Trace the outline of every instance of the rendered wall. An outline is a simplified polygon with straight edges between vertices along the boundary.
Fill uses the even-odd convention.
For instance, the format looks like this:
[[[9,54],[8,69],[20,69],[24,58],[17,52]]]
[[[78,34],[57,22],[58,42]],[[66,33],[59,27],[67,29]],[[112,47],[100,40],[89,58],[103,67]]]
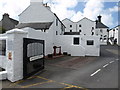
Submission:
[[[118,44],[120,47],[120,28],[119,26],[118,33]]]
[[[66,27],[65,32],[70,32],[71,29],[72,31],[73,32],[77,32],[77,23],[73,22],[72,21],[68,19],[65,19],[62,21],[63,23]],[[69,26],[72,25],[72,27]]]
[[[102,37],[101,41],[99,38],[100,42],[100,45],[107,45],[108,34],[107,29],[106,27],[106,29],[104,28],[99,29],[99,28],[95,30],[95,35],[98,35],[101,39]],[[101,29],[102,31],[103,32],[100,31]],[[103,39],[106,38],[106,40]],[[105,36],[107,37],[104,37]]]
[[[66,36],[63,35],[61,36],[56,36],[55,45],[57,46],[61,46],[62,48],[62,52],[69,52],[67,53],[72,55],[70,56],[87,56],[85,55],[90,56],[99,56],[100,54],[100,46],[99,37],[97,36],[86,36],[74,35],[70,36],[72,35],[64,35]],[[73,42],[73,38],[75,37],[79,37],[79,40],[80,44],[78,45],[74,45]],[[94,40],[94,45],[93,46],[89,46],[86,44],[87,40]]]
[[[44,6],[43,7],[43,3],[41,2],[34,2],[32,3],[31,3],[29,7],[24,10],[19,16],[19,22],[22,23],[27,23],[38,22],[36,23],[41,22],[52,22],[54,18],[54,16],[52,12]]]
[[[65,32],[70,32],[71,29],[73,32],[79,32],[79,30],[81,30],[81,34],[84,35],[84,34],[89,35],[93,34],[91,33],[92,27],[95,29],[95,22],[90,20],[86,18],[81,19],[80,21],[76,22],[72,22],[71,20],[67,19],[65,19],[62,21],[66,27]],[[72,27],[69,26],[72,25]],[[82,27],[79,26],[80,24],[81,26]]]
[[[14,29],[12,30],[7,32],[7,37],[8,37],[6,45],[7,45],[6,51],[7,55],[6,69],[7,73],[7,79],[11,81],[12,82],[19,81],[17,80],[23,79],[23,38],[26,38],[27,34],[28,33],[24,31],[19,29]],[[10,56],[8,55],[11,54]]]
[[[84,36],[83,38],[85,42],[85,46],[84,44],[85,48],[85,55],[88,56],[100,56],[100,45],[99,36]],[[87,40],[93,40],[94,41],[94,45],[87,45]]]
[[[92,26],[95,30],[95,22],[92,21],[86,18],[84,18],[77,23],[78,25],[77,24],[77,29],[78,31],[81,30],[82,35],[86,34],[87,35],[91,35],[92,34],[91,30],[92,32]],[[81,27],[78,26],[81,25]]]

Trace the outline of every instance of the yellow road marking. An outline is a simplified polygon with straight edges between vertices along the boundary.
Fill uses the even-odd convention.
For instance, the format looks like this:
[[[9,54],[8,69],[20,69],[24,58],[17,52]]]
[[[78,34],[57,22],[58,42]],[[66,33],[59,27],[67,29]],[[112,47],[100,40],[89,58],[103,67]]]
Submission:
[[[26,88],[34,86],[43,84],[48,83],[55,82],[59,84],[67,86],[68,87],[64,87],[64,88],[60,90],[64,90],[68,88],[74,88],[72,87],[77,88],[79,88],[83,90],[88,90],[88,89],[74,85],[64,83],[53,81],[55,80],[51,80],[40,76],[35,76],[27,78],[28,80],[34,78],[39,78],[44,80],[48,80],[47,81],[38,83],[31,84],[29,85],[23,86],[20,88]],[[11,86],[16,85],[20,83],[25,82],[25,80],[20,80],[22,81],[19,81],[10,85]]]
[[[51,80],[40,76],[35,76],[38,78],[46,80]]]
[[[23,86],[20,88],[26,88],[34,86],[43,84],[47,83],[51,83],[53,81],[51,80],[43,82],[40,83],[37,83],[29,85]]]
[[[89,89],[85,89],[85,88],[74,85],[63,83],[57,82],[52,80],[52,81],[57,83],[60,84],[67,86],[69,86],[64,88],[70,88],[74,87],[75,88],[79,88],[84,90],[88,90]],[[36,76],[36,77],[46,80],[51,80],[40,76]]]
[[[10,84],[10,88],[12,86],[18,85],[17,84],[27,81],[25,80],[22,80],[18,81],[14,83]],[[34,78],[36,78],[36,76],[31,77],[27,78],[28,80]]]
[[[19,80],[21,81],[18,81],[14,83],[10,84],[10,87],[18,84],[22,82],[24,82],[24,80]]]

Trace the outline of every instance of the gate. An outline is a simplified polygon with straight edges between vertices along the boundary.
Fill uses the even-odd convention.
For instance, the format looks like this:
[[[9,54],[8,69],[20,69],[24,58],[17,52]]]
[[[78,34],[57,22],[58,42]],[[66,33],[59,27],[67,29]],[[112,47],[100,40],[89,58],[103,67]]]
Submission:
[[[23,77],[26,78],[27,78],[32,75],[43,69],[44,69],[44,40],[40,40],[27,38],[24,38],[23,41]]]

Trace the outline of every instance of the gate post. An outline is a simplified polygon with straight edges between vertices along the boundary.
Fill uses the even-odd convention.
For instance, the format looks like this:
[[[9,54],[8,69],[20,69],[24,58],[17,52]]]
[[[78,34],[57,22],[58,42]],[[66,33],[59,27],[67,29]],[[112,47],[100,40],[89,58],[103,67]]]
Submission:
[[[6,32],[8,37],[6,44],[6,48],[7,60],[7,66],[6,64],[7,68],[6,66],[7,74],[7,79],[11,81],[12,82],[19,81],[17,80],[23,79],[23,38],[27,37],[27,32],[24,31],[20,29],[14,29]]]

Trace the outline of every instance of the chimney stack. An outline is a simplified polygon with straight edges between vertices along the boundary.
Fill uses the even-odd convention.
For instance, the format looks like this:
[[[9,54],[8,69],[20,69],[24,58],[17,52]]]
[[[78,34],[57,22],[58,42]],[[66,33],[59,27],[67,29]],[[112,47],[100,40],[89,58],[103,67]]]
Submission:
[[[103,17],[99,15],[98,18],[98,22],[101,22],[101,17]]]
[[[3,16],[3,18],[9,18],[9,14],[8,13],[4,13]]]
[[[43,0],[30,0],[30,3],[43,3]]]

